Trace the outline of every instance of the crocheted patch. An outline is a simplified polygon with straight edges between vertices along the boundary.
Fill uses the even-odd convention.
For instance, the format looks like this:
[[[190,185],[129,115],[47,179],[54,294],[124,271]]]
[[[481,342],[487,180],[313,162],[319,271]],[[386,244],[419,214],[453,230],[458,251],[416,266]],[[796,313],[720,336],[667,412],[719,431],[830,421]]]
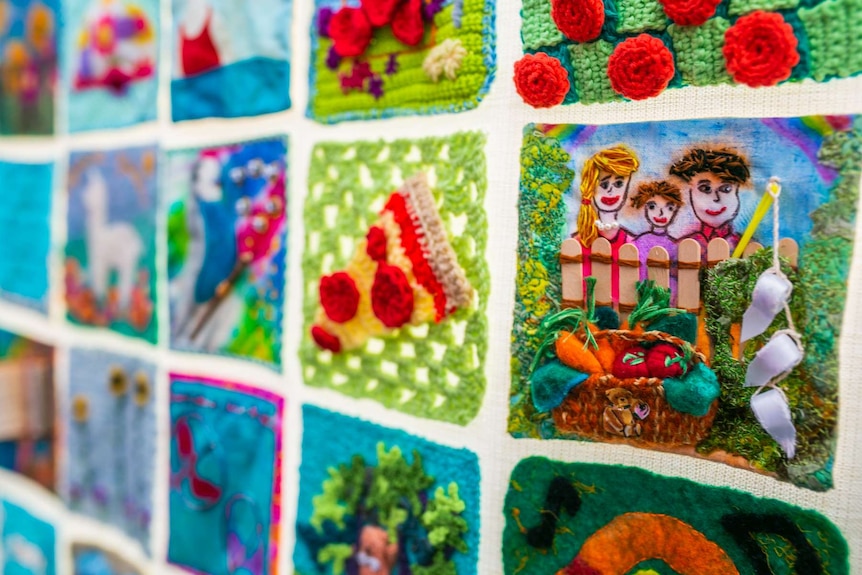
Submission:
[[[65,297],[68,319],[77,324],[106,327],[123,334],[155,342],[157,335],[155,245],[156,189],[156,147],[109,151],[72,153],[69,161],[68,190],[67,237],[65,249]]]
[[[0,10],[0,46],[3,52],[3,64],[0,73],[0,91],[4,95],[0,100],[0,135],[51,134],[54,130],[54,81],[57,71],[57,41],[59,9],[59,0],[18,0],[12,4],[6,3]]]
[[[347,120],[460,111],[475,108],[488,90],[496,69],[494,20],[496,3],[492,0],[406,0],[401,3],[382,0],[366,1],[351,0],[348,4],[333,0],[315,0],[316,11],[312,31],[312,62],[308,116],[326,124]]]
[[[837,339],[842,324],[860,168],[860,121],[854,117],[809,117],[786,119],[729,119],[607,126],[535,125],[526,128],[521,156],[520,217],[509,431],[516,437],[587,439],[674,450],[755,470],[817,491],[831,488],[838,397]],[[804,359],[779,385],[787,397],[796,427],[795,453],[788,458],[758,422],[749,404],[756,387],[745,387],[747,368],[776,331],[788,327],[783,314],[766,332],[741,343],[740,327],[759,276],[772,265],[772,242],[772,221],[752,222],[767,182],[774,175],[782,180],[779,254],[786,258],[782,269],[794,287],[788,305],[804,349]],[[744,257],[729,257],[741,243]],[[663,289],[641,282],[652,279]]]
[[[72,557],[75,575],[92,575],[101,574],[108,575],[121,573],[125,575],[143,575],[144,570],[113,551],[94,545],[89,544],[73,543],[72,548]]]
[[[636,33],[651,31],[662,32],[667,26],[668,21],[661,3],[657,0],[615,0],[617,12],[616,32],[623,34]]]
[[[709,20],[701,26],[684,26],[672,25],[667,28],[676,49],[676,65],[684,82],[697,86],[711,85],[731,82],[731,76],[727,73],[722,52],[725,34],[730,25],[726,19],[717,17]]]
[[[486,347],[487,264],[484,257],[486,242],[484,137],[477,133],[460,133],[453,137],[318,145],[313,151],[305,209],[306,248],[303,256],[305,333],[300,350],[306,384],[331,388],[355,397],[370,397],[391,408],[422,417],[467,424],[478,411],[485,389],[484,362]]]
[[[4,182],[4,210],[0,215],[0,227],[3,231],[3,239],[0,243],[0,298],[44,313],[48,313],[48,261],[51,242],[50,223],[54,164],[25,164],[0,161],[0,181]]]
[[[665,477],[631,467],[553,461],[540,456],[521,460],[512,473],[504,506],[506,522],[503,538],[504,573],[557,573],[563,575],[586,575],[616,573],[659,573],[671,572],[683,575],[729,575],[745,573],[849,573],[848,546],[839,530],[827,518],[814,511],[802,509],[777,500],[757,498],[733,489],[706,486],[684,479]]]
[[[285,110],[290,107],[289,88],[290,67],[289,60],[289,38],[291,14],[291,0],[261,0],[251,3],[237,4],[215,0],[177,0],[173,5],[175,58],[171,84],[172,117],[175,121],[211,117],[231,117],[252,116]]]
[[[859,32],[862,27],[862,2],[858,0],[827,0],[813,7],[799,9],[798,15],[804,27],[807,37],[809,49],[811,74],[815,80],[821,81],[835,77],[847,77],[855,74],[862,66],[862,41]]]
[[[800,0],[730,0],[728,3],[728,14],[731,16],[737,16],[760,10],[770,11],[789,10],[795,9],[800,5]]]
[[[171,441],[170,458],[168,562],[192,571],[207,573],[240,572],[263,574],[276,572],[280,534],[284,400],[274,393],[230,382],[171,373],[170,396]]]
[[[57,535],[55,525],[31,513],[28,509],[19,506],[7,500],[0,499],[0,515],[4,520],[0,531],[6,546],[15,549],[17,553],[7,552],[4,556],[5,570],[9,573],[42,573],[46,575],[57,575],[57,560],[55,556],[57,545]]]
[[[546,0],[524,0],[521,9],[522,20],[521,35],[524,47],[528,49],[537,49],[543,46],[554,46],[563,41],[564,37],[557,27],[551,16],[551,3]]]
[[[476,455],[465,449],[451,449],[405,433],[306,405],[303,409],[303,457],[300,469],[300,488],[296,532],[297,540],[293,560],[297,574],[332,573],[443,573],[476,574],[479,538],[479,467]]]
[[[178,349],[248,358],[276,366],[281,364],[281,329],[283,317],[284,280],[287,251],[286,145],[279,139],[201,149],[174,151],[168,155],[168,187],[166,193],[168,209],[168,268],[170,299],[171,346]]]
[[[571,58],[571,65],[574,71],[575,90],[578,100],[584,103],[602,102],[620,99],[619,95],[612,88],[607,72],[608,60],[614,49],[614,45],[602,39],[592,43],[574,44],[568,47]]]
[[[69,456],[67,461],[64,498],[72,510],[115,525],[140,543],[149,554],[156,442],[155,389],[156,366],[138,359],[95,350],[71,349],[69,363],[69,390],[64,402],[63,427],[66,440],[65,451]]]

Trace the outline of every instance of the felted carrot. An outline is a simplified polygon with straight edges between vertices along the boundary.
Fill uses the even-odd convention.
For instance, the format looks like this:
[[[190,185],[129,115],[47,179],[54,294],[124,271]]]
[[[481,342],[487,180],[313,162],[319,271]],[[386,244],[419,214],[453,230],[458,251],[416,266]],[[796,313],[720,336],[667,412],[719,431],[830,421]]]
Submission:
[[[599,374],[605,372],[595,355],[585,343],[571,332],[564,331],[559,333],[555,345],[556,355],[561,362],[569,367],[584,373],[593,374]]]

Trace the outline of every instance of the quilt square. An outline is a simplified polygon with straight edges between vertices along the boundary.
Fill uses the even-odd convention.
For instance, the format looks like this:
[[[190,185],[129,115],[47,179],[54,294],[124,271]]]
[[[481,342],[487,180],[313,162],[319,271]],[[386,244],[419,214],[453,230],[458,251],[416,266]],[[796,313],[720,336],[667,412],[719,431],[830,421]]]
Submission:
[[[156,370],[154,365],[139,359],[96,350],[72,349],[69,356],[69,390],[64,409],[67,457],[64,498],[71,509],[117,527],[139,542],[148,554],[150,547],[150,530],[156,446],[155,385]]]
[[[0,52],[3,56],[0,70],[0,135],[35,135],[52,134],[54,130],[55,90],[57,71],[57,44],[59,0],[1,0],[0,5]]]
[[[68,91],[68,131],[73,132],[118,128],[155,120],[157,112],[160,0],[70,0],[64,3],[64,53],[63,58],[64,86]]]
[[[496,70],[495,41],[495,0],[315,0],[315,14],[312,29],[312,48],[308,116],[321,122],[332,123],[347,120],[462,111],[475,108],[487,93]]]
[[[478,133],[462,133],[448,138],[320,144],[313,150],[305,208],[304,297],[305,334],[300,347],[304,378],[307,385],[331,388],[351,396],[372,398],[391,408],[422,417],[466,425],[478,412],[485,390],[484,362],[486,353],[488,269],[485,257],[487,226],[483,204],[487,184],[484,157],[484,137]]]
[[[173,70],[171,86],[172,118],[176,121],[213,117],[232,117],[253,116],[281,111],[289,108],[291,0],[177,0],[173,3],[174,29]]]
[[[49,257],[51,245],[51,232],[50,227],[53,185],[53,164],[24,163],[0,161],[0,179],[4,184],[4,209],[0,216],[0,298],[44,313],[48,313],[49,291]]]
[[[0,499],[0,572],[9,575],[55,575],[57,571],[56,553],[57,537],[55,525],[34,515],[30,511],[7,500]]]
[[[67,242],[65,248],[65,295],[68,319],[77,324],[106,327],[122,334],[155,342],[157,337],[155,248],[156,188],[157,151],[154,146],[121,150],[73,153],[70,158],[68,184]]]
[[[73,543],[72,548],[74,575],[144,575],[144,571],[121,557],[116,553],[95,545],[82,543]]]
[[[173,151],[168,154],[165,199],[168,211],[168,267],[170,299],[171,345],[177,349],[220,354],[257,360],[278,367],[281,363],[281,343],[287,249],[286,144],[281,138],[192,150]]]
[[[297,517],[297,541],[293,559],[297,575],[371,574],[412,573],[416,575],[439,573],[466,575],[477,573],[480,513],[480,472],[476,455],[469,450],[449,448],[402,432],[306,405],[303,409],[303,455],[300,470],[300,496]]]
[[[234,383],[172,373],[170,411],[171,427],[168,561],[191,572],[218,575],[245,573],[252,575],[274,575],[278,569],[279,530],[282,504],[281,483],[284,400],[273,393]]]
[[[821,491],[831,487],[839,400],[838,349],[855,229],[862,128],[854,116],[778,119],[726,119],[598,126],[568,125],[533,125],[526,128],[521,159],[520,218],[509,431],[517,437],[564,438],[607,441],[710,458]]]
[[[758,498],[737,490],[703,485],[688,480],[661,476],[632,467],[553,461],[540,456],[522,460],[512,472],[504,506],[503,562],[505,575],[524,573],[593,574],[622,573],[640,575],[671,573],[698,575],[737,575],[745,573],[809,573],[850,574],[847,543],[838,529],[823,515],[772,499]]]

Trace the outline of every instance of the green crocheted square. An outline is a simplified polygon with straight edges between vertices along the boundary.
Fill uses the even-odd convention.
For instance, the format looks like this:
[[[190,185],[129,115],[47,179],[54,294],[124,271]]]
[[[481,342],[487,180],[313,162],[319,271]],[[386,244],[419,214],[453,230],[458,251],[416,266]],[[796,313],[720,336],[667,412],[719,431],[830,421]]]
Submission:
[[[697,86],[714,85],[733,81],[726,70],[722,49],[724,44],[724,34],[730,25],[727,20],[719,17],[711,19],[699,27],[672,25],[668,28],[668,32],[672,39],[676,55],[676,65],[684,81],[689,84]]]
[[[799,0],[730,0],[728,8],[728,13],[732,16],[736,16],[753,12],[759,10],[769,11],[788,10],[797,8],[799,4]]]
[[[612,101],[621,99],[612,88],[607,73],[608,60],[614,49],[614,45],[601,39],[592,43],[569,45],[569,51],[572,57],[571,64],[574,70],[575,86],[580,102],[585,104]]]
[[[832,77],[847,77],[862,71],[862,0],[827,0],[812,8],[799,10],[798,14],[807,34],[809,47],[811,73],[815,80],[820,81]]]
[[[471,131],[446,138],[346,143],[323,143],[314,147],[309,175],[309,192],[305,205],[305,251],[303,256],[305,329],[300,349],[304,380],[310,386],[331,388],[354,397],[371,398],[390,408],[418,416],[465,425],[474,418],[480,408],[486,385],[484,366],[487,344],[486,310],[490,276],[485,258],[487,223],[483,206],[487,183],[484,150],[485,136]],[[419,172],[427,173],[450,244],[477,295],[474,307],[459,310],[438,323],[407,327],[390,336],[371,339],[364,348],[334,354],[318,349],[309,334],[319,300],[318,289],[321,276],[344,268],[354,254],[356,244],[363,239],[385,201],[403,179]]]
[[[618,13],[618,19],[615,30],[619,33],[638,33],[648,31],[662,31],[666,28],[668,21],[661,4],[656,0],[615,0]]]
[[[556,26],[551,16],[551,3],[547,0],[523,0],[521,13],[522,19],[521,33],[524,49],[537,49],[544,46],[552,46],[556,45],[564,40],[564,36]]]

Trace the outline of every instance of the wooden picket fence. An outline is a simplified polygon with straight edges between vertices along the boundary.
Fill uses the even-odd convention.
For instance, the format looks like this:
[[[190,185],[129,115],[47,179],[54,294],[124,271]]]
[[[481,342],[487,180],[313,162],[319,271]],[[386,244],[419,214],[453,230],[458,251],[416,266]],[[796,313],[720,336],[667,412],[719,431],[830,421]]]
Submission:
[[[592,276],[596,278],[595,299],[597,306],[613,306],[624,319],[633,310],[637,302],[636,284],[640,279],[641,265],[638,248],[632,244],[625,244],[620,247],[617,266],[612,265],[611,246],[607,239],[600,237],[592,243],[590,256]],[[677,269],[677,285],[670,304],[674,306],[697,314],[702,306],[700,279],[700,270],[702,266],[702,249],[698,242],[689,238],[681,241],[678,246]],[[582,307],[584,303],[584,279],[582,267],[583,257],[579,240],[570,238],[563,241],[561,245],[560,257],[562,272],[562,307]],[[649,251],[646,259],[647,277],[661,287],[670,288],[671,264],[668,252],[664,248],[656,246]],[[731,248],[725,239],[715,238],[708,243],[706,266],[711,267],[730,258]],[[799,247],[793,239],[785,238],[779,242],[779,254],[788,259],[793,268],[797,267]],[[619,301],[612,301],[612,279],[615,273],[619,276]],[[762,248],[761,244],[752,241],[744,250],[743,257],[749,256]]]

